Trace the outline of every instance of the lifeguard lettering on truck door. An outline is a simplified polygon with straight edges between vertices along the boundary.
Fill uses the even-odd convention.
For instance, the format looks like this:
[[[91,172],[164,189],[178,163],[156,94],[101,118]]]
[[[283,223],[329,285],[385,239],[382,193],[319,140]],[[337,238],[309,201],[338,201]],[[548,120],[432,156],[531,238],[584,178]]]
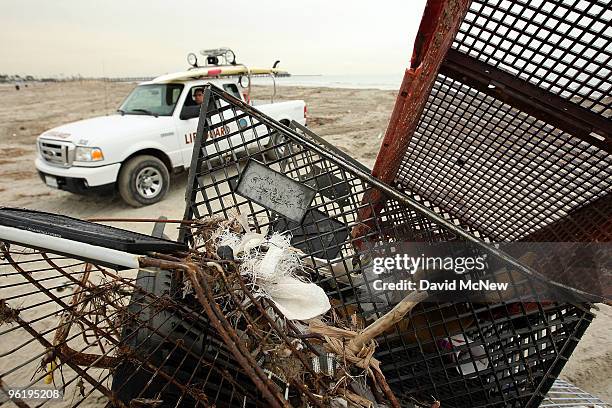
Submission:
[[[224,127],[219,127],[215,129],[208,132],[208,138],[212,139],[216,137],[223,136],[230,133],[230,129],[229,126],[222,126]],[[185,141],[186,144],[190,144],[193,143],[196,138],[197,132],[192,132],[184,135]]]

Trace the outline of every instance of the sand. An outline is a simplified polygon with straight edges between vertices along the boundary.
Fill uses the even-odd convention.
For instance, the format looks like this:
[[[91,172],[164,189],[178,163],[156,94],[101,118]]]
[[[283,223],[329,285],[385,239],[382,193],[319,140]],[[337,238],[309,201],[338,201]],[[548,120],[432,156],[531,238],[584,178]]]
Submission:
[[[62,83],[32,84],[18,92],[10,85],[0,85],[0,205],[29,208],[60,213],[81,218],[111,217],[149,218],[164,215],[170,218],[180,218],[183,212],[186,174],[173,176],[171,188],[165,200],[152,206],[135,209],[126,205],[117,197],[95,197],[79,196],[47,188],[38,177],[34,164],[36,137],[45,130],[64,123],[94,116],[112,113],[135,84],[89,81]],[[304,99],[307,103],[309,115],[309,125],[312,130],[368,166],[373,164],[395,100],[396,91],[282,87],[276,100]],[[602,305],[593,324],[589,328],[560,376],[607,401],[612,401],[612,307]],[[124,224],[115,225],[150,234],[150,224]],[[256,99],[265,99],[271,95],[270,88],[256,87],[253,92]],[[176,237],[176,231],[169,229],[168,234]]]

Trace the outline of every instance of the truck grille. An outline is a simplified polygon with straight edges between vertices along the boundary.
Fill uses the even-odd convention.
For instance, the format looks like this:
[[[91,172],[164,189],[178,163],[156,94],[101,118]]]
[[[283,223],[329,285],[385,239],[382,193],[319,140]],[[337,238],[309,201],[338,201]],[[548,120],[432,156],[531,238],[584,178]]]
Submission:
[[[39,140],[39,150],[42,157],[45,161],[51,164],[64,167],[69,167],[72,163],[72,153],[75,149],[71,143],[43,140]]]

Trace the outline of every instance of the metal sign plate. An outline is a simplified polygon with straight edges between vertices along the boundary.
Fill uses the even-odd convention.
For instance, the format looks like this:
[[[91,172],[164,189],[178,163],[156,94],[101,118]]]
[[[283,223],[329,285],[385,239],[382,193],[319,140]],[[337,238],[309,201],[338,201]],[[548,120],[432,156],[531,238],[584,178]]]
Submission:
[[[288,177],[271,169],[258,161],[251,159],[242,173],[236,187],[236,191],[243,196],[295,222],[301,223],[314,198],[316,191],[310,187],[299,183]]]

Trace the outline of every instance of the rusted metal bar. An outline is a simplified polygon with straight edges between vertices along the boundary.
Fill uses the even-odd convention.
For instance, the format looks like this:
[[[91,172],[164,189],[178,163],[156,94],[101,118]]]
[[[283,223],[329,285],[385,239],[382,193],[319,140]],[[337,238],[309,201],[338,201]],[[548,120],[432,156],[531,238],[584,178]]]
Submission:
[[[612,122],[604,117],[530,83],[470,56],[453,49],[449,49],[439,71],[443,75],[448,76],[506,103],[581,139],[586,142],[612,154]],[[604,140],[591,136],[593,132],[601,136]]]
[[[470,5],[471,0],[431,0],[427,3],[415,45],[410,69],[406,70],[388,127],[372,171],[373,176],[388,184],[392,183],[398,171],[410,140],[416,128],[430,92],[444,57],[449,48]],[[363,203],[372,203],[360,211],[359,220],[368,220],[382,208],[386,199],[382,192],[372,188],[364,194]],[[367,233],[367,225],[359,225],[353,229],[352,234],[355,238],[363,236]]]
[[[376,177],[383,181],[388,183],[392,182],[399,167],[409,141],[416,127],[444,57],[451,45],[457,31],[470,4],[470,0],[431,0],[427,3],[415,45],[411,68],[406,71],[387,130],[372,173]]]
[[[56,350],[66,358],[71,359],[73,363],[82,366],[101,368],[115,368],[121,361],[119,358],[95,354],[79,352],[71,348],[66,344],[63,344],[58,346],[54,346],[54,350]]]

